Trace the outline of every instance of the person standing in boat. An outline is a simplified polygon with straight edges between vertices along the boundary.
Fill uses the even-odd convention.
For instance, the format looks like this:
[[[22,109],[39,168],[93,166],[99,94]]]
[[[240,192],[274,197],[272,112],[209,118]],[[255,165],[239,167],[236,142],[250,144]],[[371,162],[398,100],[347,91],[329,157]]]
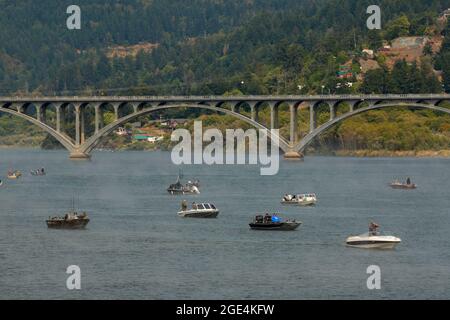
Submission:
[[[407,185],[411,185],[411,180],[408,176],[406,183]]]
[[[187,201],[185,200],[183,200],[181,204],[181,207],[182,211],[187,211]]]
[[[378,231],[379,225],[373,222],[370,222],[369,227],[369,234],[370,236],[374,236],[378,235]]]

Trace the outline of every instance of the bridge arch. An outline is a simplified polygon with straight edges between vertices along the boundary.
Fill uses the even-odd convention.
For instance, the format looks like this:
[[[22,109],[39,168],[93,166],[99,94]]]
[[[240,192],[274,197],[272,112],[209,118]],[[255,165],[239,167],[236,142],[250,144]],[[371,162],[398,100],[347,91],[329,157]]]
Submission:
[[[6,108],[2,106],[0,108],[0,112],[9,114],[23,119],[37,126],[49,134],[62,144],[70,153],[74,149],[74,145],[69,138],[63,135],[48,125],[24,113],[18,112],[12,109]]]
[[[360,108],[337,117],[320,126],[308,134],[296,145],[294,149],[299,152],[303,153],[305,149],[314,139],[327,130],[337,124],[345,120],[358,115],[365,113],[369,111],[387,108],[396,107],[416,108],[423,109],[427,109],[431,110],[445,113],[450,115],[450,109],[445,108],[437,106],[431,104],[411,103],[398,103],[388,103],[369,105],[369,106]]]
[[[183,108],[193,108],[209,110],[233,116],[249,124],[258,129],[267,130],[268,135],[271,139],[278,138],[279,140],[279,147],[285,152],[290,149],[289,144],[282,136],[273,137],[271,131],[261,124],[245,116],[233,111],[223,108],[200,104],[176,104],[172,105],[160,105],[144,109],[135,113],[126,116],[104,127],[96,134],[87,139],[85,143],[78,148],[78,152],[88,155],[102,139],[124,124],[142,116],[161,110]]]

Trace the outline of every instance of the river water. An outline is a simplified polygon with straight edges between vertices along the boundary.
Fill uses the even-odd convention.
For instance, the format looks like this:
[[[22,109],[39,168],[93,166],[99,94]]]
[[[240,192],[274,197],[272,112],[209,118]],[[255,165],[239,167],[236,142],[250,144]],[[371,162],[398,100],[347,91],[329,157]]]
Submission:
[[[15,150],[0,150],[0,171],[4,177],[9,168],[20,169],[25,173],[22,180],[6,181],[0,189],[0,299],[333,299],[405,299],[450,298],[450,159],[382,159],[308,157],[304,163],[282,161],[279,175],[260,177],[259,166],[184,166],[185,178],[199,178],[202,186],[202,194],[187,200],[214,202],[221,212],[217,220],[193,220],[178,218],[176,213],[183,198],[171,196],[164,189],[175,180],[179,169],[171,163],[169,152],[95,152],[91,161],[69,161],[65,151]],[[343,244],[347,236],[365,232],[371,218],[404,240],[394,251],[383,251],[348,248]],[[267,210],[281,212],[284,217],[300,219],[304,224],[295,232],[265,232],[249,230],[248,223],[254,214]],[[85,231],[48,230],[44,222],[48,216],[62,214],[70,208],[73,196],[80,209],[88,211],[92,220]],[[280,207],[279,203],[281,195],[287,193],[316,192],[320,201],[315,208]],[[81,290],[69,291],[66,287],[66,267],[77,264],[81,269]],[[391,190],[387,185],[392,179],[411,176],[420,188],[414,191]],[[381,290],[367,290],[367,270],[371,264],[381,268]],[[28,171],[44,166],[49,174],[44,177],[32,177]]]

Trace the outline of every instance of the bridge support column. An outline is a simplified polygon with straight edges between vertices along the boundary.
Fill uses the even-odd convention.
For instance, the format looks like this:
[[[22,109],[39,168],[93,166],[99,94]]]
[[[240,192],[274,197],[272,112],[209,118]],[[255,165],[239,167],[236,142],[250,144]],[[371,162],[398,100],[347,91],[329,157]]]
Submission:
[[[85,141],[85,112],[84,108],[81,108],[80,111],[80,144],[83,144]]]
[[[327,104],[329,104],[330,112],[330,121],[334,120],[336,117],[336,110],[337,104],[338,102],[331,101]]]
[[[36,114],[36,118],[37,120],[42,122],[42,113],[43,109],[42,105],[39,105],[35,104]]]
[[[56,130],[59,134],[61,131],[61,104],[55,104],[56,116]]]
[[[18,113],[22,113],[23,110],[22,109],[23,105],[22,107],[22,104],[18,103],[12,103],[11,106],[11,108],[15,109]]]
[[[100,106],[101,108],[101,104],[98,103],[94,105],[95,115],[95,134],[97,134],[102,126],[103,126],[103,116]]]
[[[258,114],[258,107],[255,105],[258,103],[254,102],[249,102],[250,107],[251,111],[251,119],[254,121],[258,122],[259,119]]]
[[[295,103],[291,103],[290,105],[289,103],[290,115],[290,142],[293,146],[297,141],[298,132],[298,109],[296,104]]]
[[[81,104],[76,104],[75,107],[75,145],[78,147],[80,144],[80,118],[81,108]]]
[[[310,105],[310,132],[314,131],[316,129],[317,125],[317,116],[316,112],[315,107],[316,102],[311,102]]]
[[[115,103],[111,104],[113,105],[115,117],[115,121],[117,121],[119,118],[119,109],[120,103]]]
[[[353,112],[355,108],[355,106],[357,102],[358,101],[346,101],[349,105],[349,112]]]
[[[276,103],[272,103],[270,104],[271,120],[271,129],[278,129],[278,122],[279,124],[278,117],[279,119],[278,110],[278,106]]]
[[[133,113],[137,113],[139,110],[138,111],[139,104],[137,103],[132,103],[133,111]]]

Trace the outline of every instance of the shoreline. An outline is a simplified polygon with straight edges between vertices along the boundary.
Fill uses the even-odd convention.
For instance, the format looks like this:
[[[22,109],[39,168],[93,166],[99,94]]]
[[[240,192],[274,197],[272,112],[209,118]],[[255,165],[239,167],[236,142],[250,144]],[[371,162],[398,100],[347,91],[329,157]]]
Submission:
[[[373,150],[341,150],[333,152],[332,156],[343,157],[348,157],[371,158],[450,158],[450,150],[421,150],[399,151]]]
[[[373,150],[343,150],[324,152],[307,152],[306,156],[312,157],[316,156],[325,157],[343,157],[366,158],[450,158],[450,149],[445,149],[443,150],[421,150],[399,151]],[[0,145],[0,150],[33,150],[48,151],[65,150],[64,148],[48,149],[35,146],[22,146]],[[121,148],[117,149],[100,148],[93,150],[97,152],[124,152],[128,151],[133,152],[148,152],[165,151],[170,152],[170,150],[162,150],[158,148],[141,150]]]

